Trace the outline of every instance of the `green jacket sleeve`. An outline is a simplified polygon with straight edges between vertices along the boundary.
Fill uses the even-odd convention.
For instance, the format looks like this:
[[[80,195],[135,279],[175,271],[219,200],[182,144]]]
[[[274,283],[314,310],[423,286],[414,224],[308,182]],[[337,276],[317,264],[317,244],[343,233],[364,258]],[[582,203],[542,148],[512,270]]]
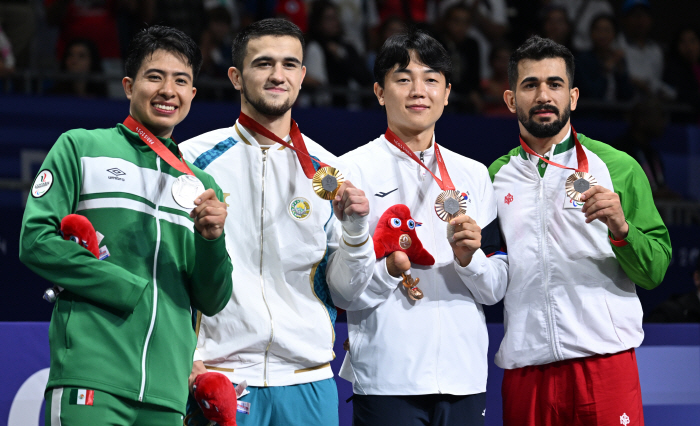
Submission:
[[[24,214],[20,239],[20,260],[36,273],[71,292],[92,301],[123,311],[132,312],[149,281],[133,274],[118,265],[99,260],[83,247],[71,241],[65,241],[58,233],[62,218],[76,211],[82,182],[80,158],[76,141],[68,132],[62,135],[50,151],[42,166],[41,171],[48,171],[54,179],[47,192],[36,198],[30,193]]]
[[[195,262],[191,277],[191,299],[193,306],[207,316],[212,316],[221,311],[227,305],[232,293],[232,274],[233,268],[226,247],[224,231],[216,240],[206,240],[195,228],[194,232],[195,248]],[[197,170],[196,174],[203,182],[207,188],[213,188],[219,200],[224,202],[222,191],[211,177]]]
[[[611,163],[607,161],[615,190],[619,195],[623,211],[629,227],[629,233],[625,239],[626,245],[612,245],[613,250],[624,271],[633,282],[645,289],[653,289],[661,283],[671,260],[671,244],[668,231],[655,206],[649,182],[642,168],[632,157],[620,152],[616,152],[617,160]]]

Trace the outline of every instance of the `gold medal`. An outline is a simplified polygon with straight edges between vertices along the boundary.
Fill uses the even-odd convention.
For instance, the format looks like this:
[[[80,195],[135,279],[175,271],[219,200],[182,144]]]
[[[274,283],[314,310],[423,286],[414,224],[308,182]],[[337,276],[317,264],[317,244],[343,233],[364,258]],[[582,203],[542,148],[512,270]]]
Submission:
[[[466,214],[467,207],[467,203],[459,191],[455,190],[447,190],[440,193],[435,202],[435,209],[436,213],[441,220],[448,222],[456,217]]]
[[[590,174],[582,172],[575,172],[569,176],[566,181],[565,186],[566,195],[570,198],[581,203],[581,194],[597,184],[597,180]]]
[[[320,197],[327,200],[332,200],[335,196],[339,187],[341,186],[344,181],[343,175],[334,167],[326,166],[328,167],[323,167],[316,171],[313,177],[312,182],[313,188],[316,194]]]

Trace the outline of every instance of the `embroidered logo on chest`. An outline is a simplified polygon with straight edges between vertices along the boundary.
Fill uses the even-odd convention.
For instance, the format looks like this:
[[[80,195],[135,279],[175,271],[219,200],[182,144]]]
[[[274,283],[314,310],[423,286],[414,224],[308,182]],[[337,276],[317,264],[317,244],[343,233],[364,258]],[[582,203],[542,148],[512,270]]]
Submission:
[[[306,199],[302,197],[296,197],[290,202],[289,206],[288,211],[293,218],[297,220],[305,220],[310,215],[311,211],[311,203]]]
[[[565,196],[564,199],[564,204],[563,208],[566,209],[576,209],[581,210],[584,204],[584,202],[580,202],[568,197],[569,196]]]

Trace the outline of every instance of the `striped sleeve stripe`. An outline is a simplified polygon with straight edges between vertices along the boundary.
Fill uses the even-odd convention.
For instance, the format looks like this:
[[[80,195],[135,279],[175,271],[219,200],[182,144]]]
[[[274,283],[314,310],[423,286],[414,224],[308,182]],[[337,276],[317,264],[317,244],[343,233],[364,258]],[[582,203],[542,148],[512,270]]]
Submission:
[[[215,160],[225,153],[229,149],[235,145],[237,141],[231,137],[230,137],[225,140],[218,143],[212,148],[204,152],[194,161],[193,165],[203,170]]]

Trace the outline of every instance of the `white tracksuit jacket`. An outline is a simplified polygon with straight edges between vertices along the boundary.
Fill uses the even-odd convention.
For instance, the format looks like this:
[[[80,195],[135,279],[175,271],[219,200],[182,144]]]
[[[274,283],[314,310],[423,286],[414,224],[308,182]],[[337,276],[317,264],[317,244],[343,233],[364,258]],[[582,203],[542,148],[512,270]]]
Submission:
[[[522,148],[517,147],[493,163],[489,169],[493,179],[502,233],[509,255],[509,280],[504,302],[505,335],[494,361],[499,367],[510,369],[602,354],[614,354],[640,345],[643,339],[642,308],[634,284],[651,289],[661,282],[671,258],[671,246],[668,232],[654,204],[650,187],[644,171],[632,157],[605,144],[577,134],[589,162],[589,172],[601,186],[617,193],[629,228],[629,234],[623,243],[611,243],[607,226],[597,219],[588,224],[581,208],[583,204],[571,200],[565,193],[565,181],[573,171],[542,163],[534,164]],[[576,169],[578,161],[573,138],[566,138],[561,143],[552,147],[549,156],[553,162]],[[542,177],[537,169],[547,170]]]
[[[424,299],[411,302],[399,280],[389,275],[386,269],[386,257],[377,261],[373,277],[368,287],[356,298],[345,298],[338,287],[330,286],[336,306],[347,310],[350,347],[340,376],[353,382],[354,393],[366,395],[412,395],[440,393],[462,395],[486,392],[488,338],[482,304],[494,304],[503,297],[507,275],[507,257],[500,253],[488,259],[484,253],[491,254],[501,249],[493,190],[486,166],[440,147],[449,174],[457,190],[467,194],[468,213],[483,230],[482,250],[477,251],[470,265],[463,269],[455,259],[446,234],[447,224],[439,219],[434,210],[434,203],[441,190],[431,175],[398,149],[386,141],[383,136],[342,156],[341,160],[361,167],[363,188],[370,202],[370,228],[373,232],[381,215],[391,206],[402,203],[408,206],[415,221],[423,223],[415,230],[424,247],[437,260],[434,266],[412,265],[412,276],[421,280],[418,286],[424,293]],[[432,144],[426,151],[417,154],[431,170],[440,178]]]
[[[334,377],[329,363],[333,358],[335,308],[329,294],[326,278],[334,282],[337,289],[348,297],[353,297],[364,289],[372,273],[375,261],[372,241],[367,228],[353,236],[348,235],[332,212],[331,202],[322,199],[313,192],[311,180],[305,176],[295,152],[278,144],[264,150],[243,126],[238,125],[212,131],[179,144],[184,157],[214,177],[224,193],[228,214],[225,224],[227,249],[233,264],[233,295],[224,310],[212,317],[201,315],[197,322],[198,341],[194,359],[203,361],[208,369],[224,373],[236,384],[244,380],[251,386],[281,386],[312,382]],[[360,183],[348,167],[343,167],[333,155],[311,140],[304,137],[309,154],[336,168],[355,183]]]

